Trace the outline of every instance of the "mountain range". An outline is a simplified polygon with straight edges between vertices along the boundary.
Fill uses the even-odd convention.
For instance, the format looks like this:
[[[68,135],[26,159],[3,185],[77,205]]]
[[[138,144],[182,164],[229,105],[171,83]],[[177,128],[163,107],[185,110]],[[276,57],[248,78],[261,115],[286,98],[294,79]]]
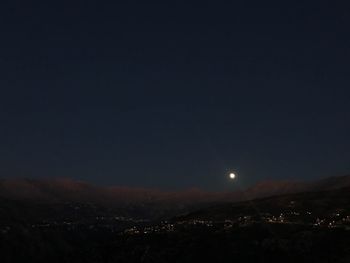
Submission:
[[[47,179],[0,179],[0,197],[10,200],[31,201],[43,203],[81,202],[82,203],[89,202],[104,205],[134,205],[143,204],[174,205],[178,206],[212,202],[231,202],[248,200],[265,197],[279,195],[303,192],[313,192],[334,190],[350,186],[350,174],[343,176],[336,176],[308,182],[298,181],[284,181],[272,180],[260,182],[244,190],[228,192],[211,192],[198,189],[192,189],[180,191],[165,191],[154,189],[123,187],[115,186],[107,187],[97,186],[80,181],[65,178]]]

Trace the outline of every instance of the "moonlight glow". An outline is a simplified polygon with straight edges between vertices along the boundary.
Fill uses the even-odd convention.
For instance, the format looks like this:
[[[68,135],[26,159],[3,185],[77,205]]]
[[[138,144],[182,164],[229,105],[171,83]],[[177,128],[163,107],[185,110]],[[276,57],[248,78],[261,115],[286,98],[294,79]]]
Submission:
[[[229,175],[230,179],[235,179],[236,175],[234,173],[230,173]]]

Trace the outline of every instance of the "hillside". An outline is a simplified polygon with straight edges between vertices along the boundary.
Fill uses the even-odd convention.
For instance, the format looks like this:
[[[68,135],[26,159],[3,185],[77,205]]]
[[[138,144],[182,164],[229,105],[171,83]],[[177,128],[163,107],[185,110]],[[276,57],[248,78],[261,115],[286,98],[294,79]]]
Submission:
[[[229,192],[210,192],[197,189],[191,189],[180,191],[165,191],[154,189],[113,186],[107,187],[97,186],[84,182],[65,178],[47,179],[0,179],[0,197],[12,200],[22,200],[48,203],[67,202],[90,202],[109,205],[114,204],[149,203],[185,204],[205,202],[224,201],[239,201],[259,198],[263,197],[293,193],[304,192],[325,191],[338,189],[350,186],[350,175],[327,178],[310,182],[296,181],[286,181],[272,180],[260,182],[244,190]]]

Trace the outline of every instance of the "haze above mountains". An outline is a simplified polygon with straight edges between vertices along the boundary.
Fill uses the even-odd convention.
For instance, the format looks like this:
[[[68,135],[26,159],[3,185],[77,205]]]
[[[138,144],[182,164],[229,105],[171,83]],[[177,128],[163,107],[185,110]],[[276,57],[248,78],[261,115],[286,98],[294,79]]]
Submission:
[[[0,197],[11,200],[30,201],[34,201],[42,203],[85,202],[107,205],[151,204],[166,204],[187,205],[212,202],[231,202],[247,200],[270,196],[288,194],[292,193],[326,191],[340,189],[350,186],[350,174],[344,176],[330,177],[310,182],[296,181],[264,181],[244,190],[229,192],[209,192],[196,189],[192,189],[181,191],[165,191],[150,189],[123,187],[114,186],[112,187],[105,187],[95,186],[84,182],[61,178],[55,179],[0,179]]]

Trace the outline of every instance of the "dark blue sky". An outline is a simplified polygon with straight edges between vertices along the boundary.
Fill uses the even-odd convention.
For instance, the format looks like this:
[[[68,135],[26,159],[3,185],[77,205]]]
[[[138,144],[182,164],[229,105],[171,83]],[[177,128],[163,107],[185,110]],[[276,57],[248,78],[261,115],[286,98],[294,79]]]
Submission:
[[[347,174],[350,170],[350,6],[335,5],[334,1],[229,1],[234,3],[175,1],[148,2],[90,1],[3,1],[1,5],[0,24],[1,39],[0,44],[0,176],[43,177],[70,177],[95,183],[176,189],[195,187],[217,190],[230,188],[226,173],[231,170],[238,172],[240,184],[244,185],[267,179],[311,179],[326,176]]]

